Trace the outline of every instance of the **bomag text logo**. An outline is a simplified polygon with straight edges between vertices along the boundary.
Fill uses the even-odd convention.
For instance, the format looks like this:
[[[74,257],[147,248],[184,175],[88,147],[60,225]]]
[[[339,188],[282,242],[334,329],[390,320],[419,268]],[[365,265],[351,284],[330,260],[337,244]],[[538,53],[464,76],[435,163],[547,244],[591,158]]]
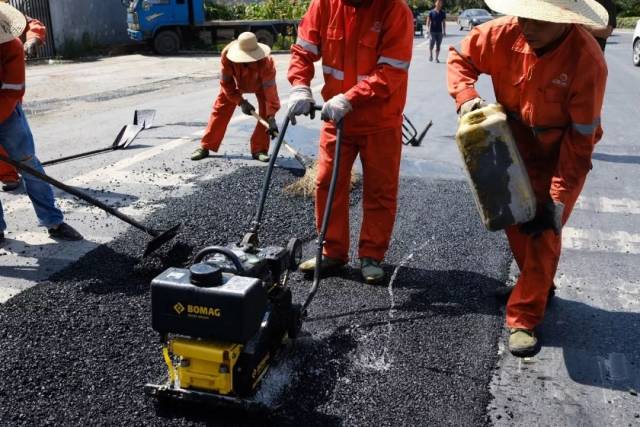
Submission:
[[[179,302],[173,306],[173,309],[178,313],[176,314],[180,315],[185,311],[185,307]]]
[[[202,316],[207,317],[222,317],[221,310],[222,309],[210,307],[205,306],[193,305],[187,304],[187,313],[190,315]]]

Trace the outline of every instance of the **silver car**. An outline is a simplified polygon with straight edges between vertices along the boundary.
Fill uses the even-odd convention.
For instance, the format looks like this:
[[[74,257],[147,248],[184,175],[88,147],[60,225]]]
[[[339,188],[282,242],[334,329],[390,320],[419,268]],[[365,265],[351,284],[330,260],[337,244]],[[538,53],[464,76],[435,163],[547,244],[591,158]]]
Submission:
[[[487,10],[483,9],[467,9],[462,12],[459,16],[457,22],[461,30],[465,28],[471,29],[475,26],[479,25],[494,19],[494,17]]]

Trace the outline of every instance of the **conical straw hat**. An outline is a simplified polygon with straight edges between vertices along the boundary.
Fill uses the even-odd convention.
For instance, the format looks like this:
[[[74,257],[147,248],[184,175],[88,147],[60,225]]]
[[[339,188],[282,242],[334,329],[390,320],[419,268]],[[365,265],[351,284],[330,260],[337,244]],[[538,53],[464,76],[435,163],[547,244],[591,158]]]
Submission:
[[[26,26],[26,18],[21,12],[9,4],[0,2],[0,44],[10,41],[17,37],[21,36]]]
[[[607,10],[595,0],[485,0],[488,7],[497,12],[507,15],[557,23],[566,23],[579,24],[597,27],[607,27],[609,19]]]

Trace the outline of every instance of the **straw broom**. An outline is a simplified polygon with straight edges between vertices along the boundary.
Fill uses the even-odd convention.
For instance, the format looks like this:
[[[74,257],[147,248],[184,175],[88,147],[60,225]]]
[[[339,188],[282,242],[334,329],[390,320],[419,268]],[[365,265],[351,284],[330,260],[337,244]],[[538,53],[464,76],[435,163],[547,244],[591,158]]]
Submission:
[[[307,198],[315,198],[316,182],[316,178],[318,174],[318,162],[308,157],[303,155],[290,145],[283,141],[284,146],[305,169],[305,174],[303,177],[284,188],[285,193],[295,196]],[[352,169],[351,175],[350,190],[351,190],[360,183],[360,176]],[[253,110],[252,116],[268,129],[269,125],[267,121],[262,118]]]

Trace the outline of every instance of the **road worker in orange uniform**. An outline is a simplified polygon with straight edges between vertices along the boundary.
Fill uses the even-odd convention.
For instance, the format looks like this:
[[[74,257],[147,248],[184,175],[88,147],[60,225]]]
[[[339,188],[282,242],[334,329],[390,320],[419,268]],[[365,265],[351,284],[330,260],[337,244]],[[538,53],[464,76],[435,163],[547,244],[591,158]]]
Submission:
[[[316,199],[316,219],[318,229],[321,224],[327,198],[336,140],[336,123],[343,120],[344,135],[337,187],[321,266],[321,270],[334,270],[348,263],[349,245],[349,199],[351,170],[357,155],[361,158],[363,170],[363,218],[359,244],[359,253],[363,277],[366,283],[378,283],[385,278],[381,263],[388,248],[395,220],[402,141],[402,115],[406,100],[408,75],[413,45],[413,20],[411,11],[403,0],[313,0],[298,29],[298,40],[293,47],[288,77],[293,86],[288,113],[291,118],[311,112],[314,102],[310,87],[314,74],[314,62],[321,60],[325,83],[321,93],[325,103],[321,115],[326,122],[322,129],[319,148]],[[312,272],[315,267],[315,257],[299,266],[302,272]]]
[[[38,47],[44,44],[46,40],[46,27],[38,20],[25,15],[27,25],[21,37],[24,42],[23,46],[25,54],[28,58],[35,55]],[[12,191],[16,189],[20,186],[20,177],[15,169],[10,165],[0,161],[0,182],[2,182],[2,191]],[[0,146],[0,154],[6,155],[6,153]],[[8,1],[2,0],[6,3]]]
[[[221,57],[222,66],[220,83],[221,89],[213,107],[208,126],[201,141],[201,147],[194,151],[191,160],[200,160],[209,156],[209,150],[217,152],[221,144],[232,116],[236,107],[240,106],[244,114],[251,115],[256,108],[241,95],[248,93],[255,93],[258,103],[258,114],[267,120],[270,128],[266,129],[258,122],[251,138],[251,152],[254,159],[264,162],[269,162],[269,137],[273,138],[277,135],[278,129],[275,120],[275,115],[280,108],[280,104],[276,84],[276,71],[274,62],[270,55],[270,48],[266,45],[259,43],[254,33],[246,32],[241,34],[237,40],[229,44],[223,51]]]
[[[523,159],[538,202],[537,215],[531,222],[507,228],[506,233],[513,253],[520,270],[520,275],[507,303],[506,324],[510,332],[508,346],[513,355],[526,356],[536,351],[538,345],[533,329],[542,321],[561,253],[561,232],[582,189],[591,166],[591,158],[594,147],[603,134],[600,118],[607,75],[607,69],[600,46],[582,25],[605,27],[608,20],[607,11],[594,0],[485,0],[490,8],[507,16],[476,27],[462,42],[460,50],[451,47],[448,62],[448,87],[461,115],[485,105],[474,86],[480,74],[491,75],[497,101],[506,109],[512,131]]]

